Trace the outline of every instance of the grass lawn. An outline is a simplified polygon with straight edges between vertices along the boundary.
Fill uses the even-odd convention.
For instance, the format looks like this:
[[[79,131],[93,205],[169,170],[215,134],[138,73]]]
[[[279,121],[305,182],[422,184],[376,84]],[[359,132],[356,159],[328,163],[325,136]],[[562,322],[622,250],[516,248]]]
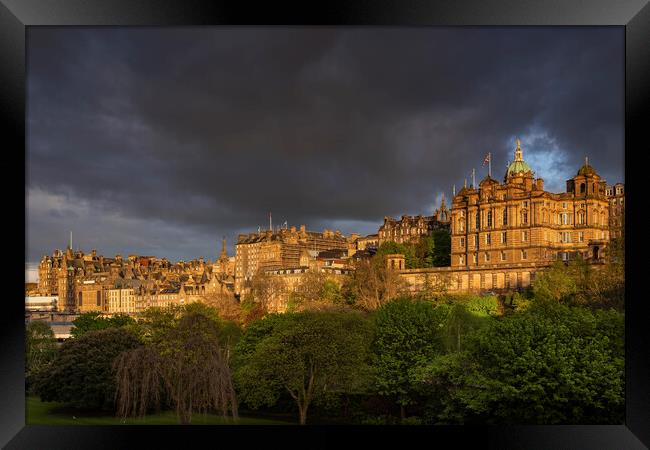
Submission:
[[[140,419],[136,418],[128,418],[124,420],[111,415],[95,415],[91,412],[83,412],[66,408],[63,404],[55,402],[41,402],[39,397],[26,397],[26,425],[177,425],[178,421],[174,411],[167,411]],[[240,417],[236,423],[231,420],[212,414],[194,414],[192,418],[192,424],[205,425],[293,425],[297,423],[263,418],[247,417]]]

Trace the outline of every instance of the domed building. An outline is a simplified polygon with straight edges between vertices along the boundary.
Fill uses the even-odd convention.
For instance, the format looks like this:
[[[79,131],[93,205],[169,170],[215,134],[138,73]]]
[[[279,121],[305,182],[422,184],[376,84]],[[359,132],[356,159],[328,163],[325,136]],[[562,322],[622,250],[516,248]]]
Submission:
[[[544,182],[524,159],[520,141],[518,139],[513,161],[508,164],[502,184],[488,175],[476,186],[465,187],[454,196],[451,212],[452,251],[451,264],[453,268],[496,268],[516,265],[529,266],[547,265],[558,259],[566,260],[579,256],[591,262],[602,262],[609,238],[609,200],[606,195],[606,184],[585,157],[585,163],[566,184],[566,193],[552,193],[544,190]],[[521,285],[526,285],[528,280],[522,280]]]

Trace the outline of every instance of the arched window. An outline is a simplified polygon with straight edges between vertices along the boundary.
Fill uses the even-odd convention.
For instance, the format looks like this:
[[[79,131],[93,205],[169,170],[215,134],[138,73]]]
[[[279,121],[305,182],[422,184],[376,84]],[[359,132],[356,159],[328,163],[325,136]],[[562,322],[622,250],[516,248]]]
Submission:
[[[585,193],[585,183],[581,183],[580,186],[580,193]]]
[[[522,214],[522,222],[523,224],[527,224],[528,222],[528,215],[527,211],[523,211]]]

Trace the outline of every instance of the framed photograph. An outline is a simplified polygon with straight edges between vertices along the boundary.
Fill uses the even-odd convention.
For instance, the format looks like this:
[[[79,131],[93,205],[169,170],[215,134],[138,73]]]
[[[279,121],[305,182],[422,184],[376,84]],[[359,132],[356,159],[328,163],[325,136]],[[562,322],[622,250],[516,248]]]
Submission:
[[[650,358],[640,278],[639,204],[642,134],[646,127],[650,10],[646,1],[536,2],[339,2],[317,5],[244,7],[224,2],[0,1],[0,106],[10,139],[4,154],[25,156],[5,166],[8,174],[24,173],[25,301],[9,296],[4,350],[0,442],[8,448],[117,448],[131,446],[134,438],[165,447],[184,446],[188,439],[248,441],[294,440],[335,445],[350,434],[374,442],[418,440],[500,448],[648,448]]]

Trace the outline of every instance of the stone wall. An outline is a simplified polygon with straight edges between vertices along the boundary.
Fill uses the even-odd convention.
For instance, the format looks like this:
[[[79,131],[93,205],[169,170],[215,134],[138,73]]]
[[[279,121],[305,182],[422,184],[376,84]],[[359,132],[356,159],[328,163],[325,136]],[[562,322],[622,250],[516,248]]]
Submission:
[[[508,267],[488,267],[465,269],[446,267],[419,269],[412,269],[400,271],[400,277],[405,280],[411,293],[431,292],[466,293],[482,293],[491,292],[500,293],[529,287],[537,272],[548,268],[548,264],[530,263],[528,264],[513,264]]]

